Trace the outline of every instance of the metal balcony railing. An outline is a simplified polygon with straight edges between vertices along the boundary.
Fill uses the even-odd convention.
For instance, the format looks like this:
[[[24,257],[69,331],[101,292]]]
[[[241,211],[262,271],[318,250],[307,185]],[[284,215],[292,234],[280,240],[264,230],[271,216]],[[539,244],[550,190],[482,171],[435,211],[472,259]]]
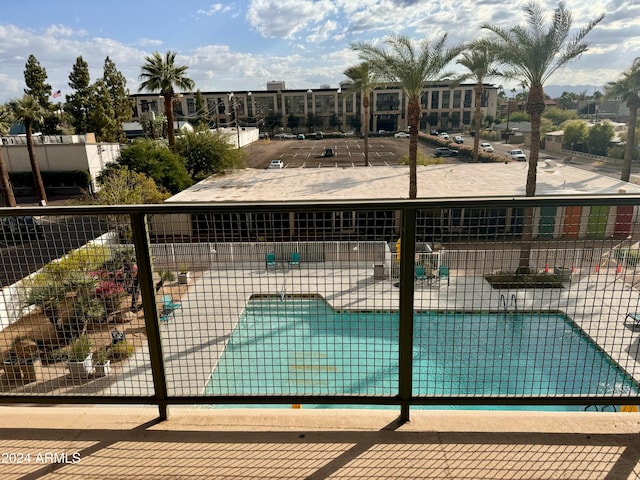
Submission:
[[[39,403],[158,404],[162,418],[169,404],[228,405],[308,405],[397,406],[408,419],[409,409],[464,405],[546,407],[574,409],[615,408],[638,403],[640,368],[636,359],[640,335],[640,298],[636,269],[640,256],[636,235],[639,198],[631,195],[570,197],[462,199],[427,201],[201,204],[0,209],[2,223],[1,244],[0,349],[4,364],[0,393],[2,403]]]

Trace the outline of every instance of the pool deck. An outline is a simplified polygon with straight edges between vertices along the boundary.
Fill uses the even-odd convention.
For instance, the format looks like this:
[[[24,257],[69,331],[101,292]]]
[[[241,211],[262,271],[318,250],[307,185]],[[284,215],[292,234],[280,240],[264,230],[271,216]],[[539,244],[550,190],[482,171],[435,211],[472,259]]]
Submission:
[[[398,310],[398,289],[390,279],[374,280],[372,268],[327,269],[322,265],[309,265],[285,270],[245,269],[204,271],[191,285],[175,317],[162,324],[163,346],[165,353],[169,389],[176,394],[198,395],[202,393],[234,327],[251,296],[257,294],[278,295],[315,294],[320,295],[336,310]],[[483,277],[462,275],[452,270],[449,287],[445,281],[435,286],[417,285],[415,293],[415,310],[476,311],[501,311],[502,302],[501,295],[505,297],[509,311],[513,311],[513,298],[519,311],[561,311],[569,316],[623,368],[636,378],[640,380],[640,366],[636,360],[640,343],[640,328],[634,328],[634,323],[626,319],[626,312],[640,310],[640,294],[624,283],[613,267],[588,275],[575,274],[563,289],[531,289],[493,290]],[[147,377],[138,384],[150,385],[150,374],[143,368],[138,371]],[[146,357],[147,351],[143,350],[138,354]]]

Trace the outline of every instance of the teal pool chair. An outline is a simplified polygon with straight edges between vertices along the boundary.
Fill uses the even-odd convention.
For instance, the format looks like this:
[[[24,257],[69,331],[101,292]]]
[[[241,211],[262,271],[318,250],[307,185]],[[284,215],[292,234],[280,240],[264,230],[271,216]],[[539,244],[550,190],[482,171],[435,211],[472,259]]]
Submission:
[[[415,279],[416,282],[423,283],[430,280],[430,278],[426,271],[424,266],[422,265],[417,264],[415,267],[414,271]]]
[[[296,252],[294,252],[290,254],[289,266],[295,266],[300,267],[300,254]]]
[[[440,283],[444,279],[446,279],[448,287],[450,284],[450,274],[449,267],[446,265],[440,265],[439,269],[438,270],[438,280]]]
[[[277,265],[275,253],[266,253],[265,256],[265,265],[267,270],[272,267],[275,269],[277,268]]]
[[[159,319],[162,321],[167,321],[171,315],[175,317],[175,310],[181,308],[181,303],[177,302],[173,302],[171,296],[166,295],[161,298],[162,308]]]

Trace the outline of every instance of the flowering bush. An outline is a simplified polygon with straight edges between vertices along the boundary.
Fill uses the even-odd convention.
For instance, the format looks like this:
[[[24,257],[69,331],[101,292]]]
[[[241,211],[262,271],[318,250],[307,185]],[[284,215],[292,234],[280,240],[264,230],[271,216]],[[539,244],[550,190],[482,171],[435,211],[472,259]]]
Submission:
[[[120,283],[112,281],[102,281],[95,290],[96,296],[104,298],[109,298],[118,296],[121,297],[126,294],[124,286]]]

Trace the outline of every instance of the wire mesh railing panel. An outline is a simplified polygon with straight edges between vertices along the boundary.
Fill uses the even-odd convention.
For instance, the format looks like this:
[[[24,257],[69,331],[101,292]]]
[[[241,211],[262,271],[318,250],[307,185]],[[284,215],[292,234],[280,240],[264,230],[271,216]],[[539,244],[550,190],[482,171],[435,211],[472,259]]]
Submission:
[[[188,213],[171,205],[128,207],[114,213],[81,207],[27,211],[28,221],[7,212],[2,220],[0,320],[0,351],[3,361],[0,396],[13,399],[63,398],[101,401],[258,404],[279,402],[344,403],[478,404],[545,403],[591,405],[598,402],[636,403],[638,399],[640,314],[637,269],[640,256],[636,230],[636,205],[613,199],[591,199],[580,207],[546,199],[514,200],[508,204],[461,200],[453,204],[388,202],[375,209],[364,203],[326,206],[291,205],[288,212],[266,206],[198,206]],[[415,238],[403,232],[402,216],[415,214]]]
[[[123,395],[150,396],[155,394],[149,370],[141,367],[149,364],[146,345],[144,312],[136,308],[139,300],[136,275],[137,270],[135,250],[120,244],[116,235],[110,233],[114,218],[105,216],[54,216],[42,215],[37,217],[4,217],[1,272],[4,283],[13,282],[3,287],[1,309],[3,313],[0,343],[5,373],[2,384],[2,395],[73,396]]]

